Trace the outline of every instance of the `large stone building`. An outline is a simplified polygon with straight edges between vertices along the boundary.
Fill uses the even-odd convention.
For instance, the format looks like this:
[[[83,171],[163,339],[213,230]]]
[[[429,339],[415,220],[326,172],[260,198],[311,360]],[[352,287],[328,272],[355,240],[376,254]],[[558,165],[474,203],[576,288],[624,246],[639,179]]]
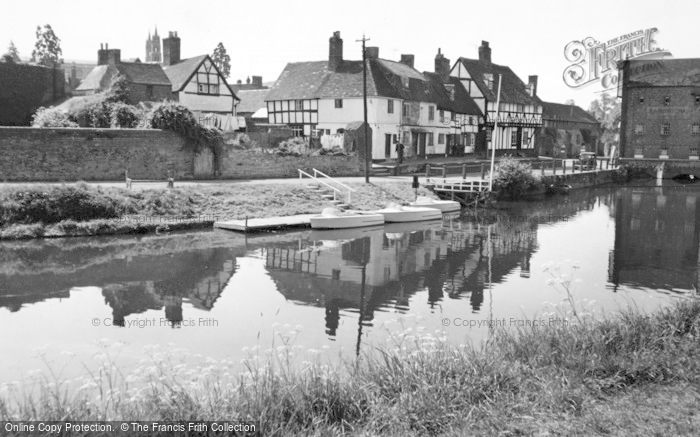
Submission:
[[[150,31],[148,38],[146,42],[146,54],[145,61],[148,62],[160,63],[162,61],[161,48],[161,41],[156,26],[154,36],[151,36]]]
[[[620,138],[620,157],[687,159],[698,159],[698,152],[700,144],[700,59],[670,59],[668,60],[630,60],[622,62],[620,88],[622,100]]]

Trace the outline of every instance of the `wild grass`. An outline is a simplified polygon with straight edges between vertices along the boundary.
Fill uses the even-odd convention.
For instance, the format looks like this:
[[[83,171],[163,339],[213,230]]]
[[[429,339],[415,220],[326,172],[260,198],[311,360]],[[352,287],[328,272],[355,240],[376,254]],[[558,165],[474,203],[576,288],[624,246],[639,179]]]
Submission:
[[[629,308],[616,317],[571,319],[566,323],[512,330],[499,329],[481,347],[449,344],[441,331],[425,332],[417,320],[415,328],[401,324],[387,343],[353,361],[332,365],[323,362],[319,351],[306,350],[293,344],[297,328],[279,333],[279,339],[269,350],[249,349],[243,364],[202,358],[200,364],[187,364],[185,351],[157,349],[151,351],[149,361],[128,374],[122,375],[110,357],[110,345],[100,356],[103,365],[76,383],[83,384],[75,390],[68,382],[49,376],[25,391],[15,385],[5,386],[0,393],[0,420],[102,420],[106,419],[153,420],[220,420],[226,418],[260,421],[266,435],[538,435],[552,434],[599,435],[603,434],[624,435],[631,424],[618,418],[626,415],[632,398],[646,392],[663,402],[657,393],[661,390],[679,403],[655,405],[657,417],[678,417],[693,411],[700,387],[700,300],[687,299],[648,315]],[[697,414],[674,425],[674,434],[694,435],[700,425]],[[652,434],[670,428],[660,420],[650,423],[636,423],[632,434]]]
[[[163,189],[132,191],[120,188],[106,188],[82,183],[55,185],[33,185],[25,187],[0,187],[0,239],[17,239],[140,233],[194,228],[211,225],[217,220],[281,216],[316,213],[333,204],[300,184],[225,184],[190,186],[167,190]],[[357,209],[379,209],[391,202],[404,202],[413,200],[414,195],[409,182],[383,184],[352,184],[354,190],[351,205]],[[419,195],[429,195],[426,189],[421,189]]]

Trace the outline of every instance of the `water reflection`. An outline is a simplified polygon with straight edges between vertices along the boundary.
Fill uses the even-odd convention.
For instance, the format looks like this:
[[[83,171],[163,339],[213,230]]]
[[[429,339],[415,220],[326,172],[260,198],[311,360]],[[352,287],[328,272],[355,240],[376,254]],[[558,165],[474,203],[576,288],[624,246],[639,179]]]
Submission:
[[[23,339],[31,327],[18,325],[33,319],[61,320],[39,334],[48,341],[83,335],[92,315],[108,308],[113,325],[120,326],[142,314],[157,314],[173,326],[196,315],[215,314],[228,324],[217,331],[173,330],[171,334],[149,332],[149,336],[164,341],[180,340],[204,354],[214,351],[235,355],[242,345],[256,344],[255,331],[249,327],[263,320],[266,324],[255,328],[262,332],[279,318],[311,327],[305,340],[333,341],[358,351],[370,332],[373,338],[381,334],[373,327],[397,313],[424,312],[435,315],[431,326],[440,327],[440,314],[463,317],[522,315],[524,311],[539,311],[544,301],[554,298],[538,265],[551,260],[578,259],[587,278],[581,297],[602,300],[616,292],[686,294],[697,288],[700,234],[696,186],[649,186],[578,191],[536,202],[506,204],[500,211],[467,211],[457,220],[381,227],[347,231],[314,231],[246,236],[219,231],[161,235],[0,243],[0,311],[0,330],[11,329],[22,334],[11,341],[16,351],[36,347]],[[96,300],[80,300],[75,295],[78,287],[97,287]],[[123,338],[136,339],[143,331],[109,327]],[[84,315],[85,320],[73,320],[63,316],[68,313]],[[65,309],[78,300],[80,308]],[[31,317],[14,317],[26,313]]]

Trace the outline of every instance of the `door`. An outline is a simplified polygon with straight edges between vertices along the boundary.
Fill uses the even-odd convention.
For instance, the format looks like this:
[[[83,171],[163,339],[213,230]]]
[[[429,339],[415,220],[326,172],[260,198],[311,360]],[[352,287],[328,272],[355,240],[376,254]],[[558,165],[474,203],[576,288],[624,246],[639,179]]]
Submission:
[[[419,136],[419,156],[424,157],[425,157],[426,153],[426,151],[427,133],[420,133]]]
[[[194,177],[197,179],[208,179],[215,176],[215,156],[212,150],[207,147],[203,147],[194,157]]]
[[[385,158],[387,158],[387,159],[391,157],[392,135],[390,134],[385,134]]]
[[[418,152],[418,146],[419,136],[417,133],[413,132],[411,134],[412,141],[412,145],[411,149],[412,153],[412,156],[417,156]]]

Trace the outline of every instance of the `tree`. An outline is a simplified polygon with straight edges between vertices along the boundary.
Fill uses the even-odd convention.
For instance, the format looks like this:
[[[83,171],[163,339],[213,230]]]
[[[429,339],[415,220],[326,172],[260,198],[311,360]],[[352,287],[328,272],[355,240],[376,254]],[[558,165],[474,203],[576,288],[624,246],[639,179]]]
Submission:
[[[32,62],[37,62],[38,64],[51,67],[55,66],[59,66],[63,63],[63,59],[61,58],[62,52],[60,45],[60,40],[55,34],[53,30],[49,24],[45,24],[43,31],[40,26],[37,26],[36,33],[37,40],[35,44],[35,48],[32,53]]]
[[[214,50],[212,55],[212,59],[214,63],[225,78],[229,77],[231,68],[230,63],[230,57],[227,53],[223,43],[220,42]]]
[[[606,149],[614,145],[618,145],[619,139],[619,133],[621,118],[621,106],[619,101],[616,97],[612,97],[607,93],[603,93],[600,98],[591,102],[588,112],[600,123],[602,131],[601,141],[606,145]]]
[[[10,41],[7,52],[2,56],[3,60],[3,62],[12,63],[20,63],[21,61],[18,51],[16,47],[13,42],[14,41]]]
[[[572,106],[576,105],[575,100],[571,99],[568,99],[565,103],[567,105],[572,105]]]

